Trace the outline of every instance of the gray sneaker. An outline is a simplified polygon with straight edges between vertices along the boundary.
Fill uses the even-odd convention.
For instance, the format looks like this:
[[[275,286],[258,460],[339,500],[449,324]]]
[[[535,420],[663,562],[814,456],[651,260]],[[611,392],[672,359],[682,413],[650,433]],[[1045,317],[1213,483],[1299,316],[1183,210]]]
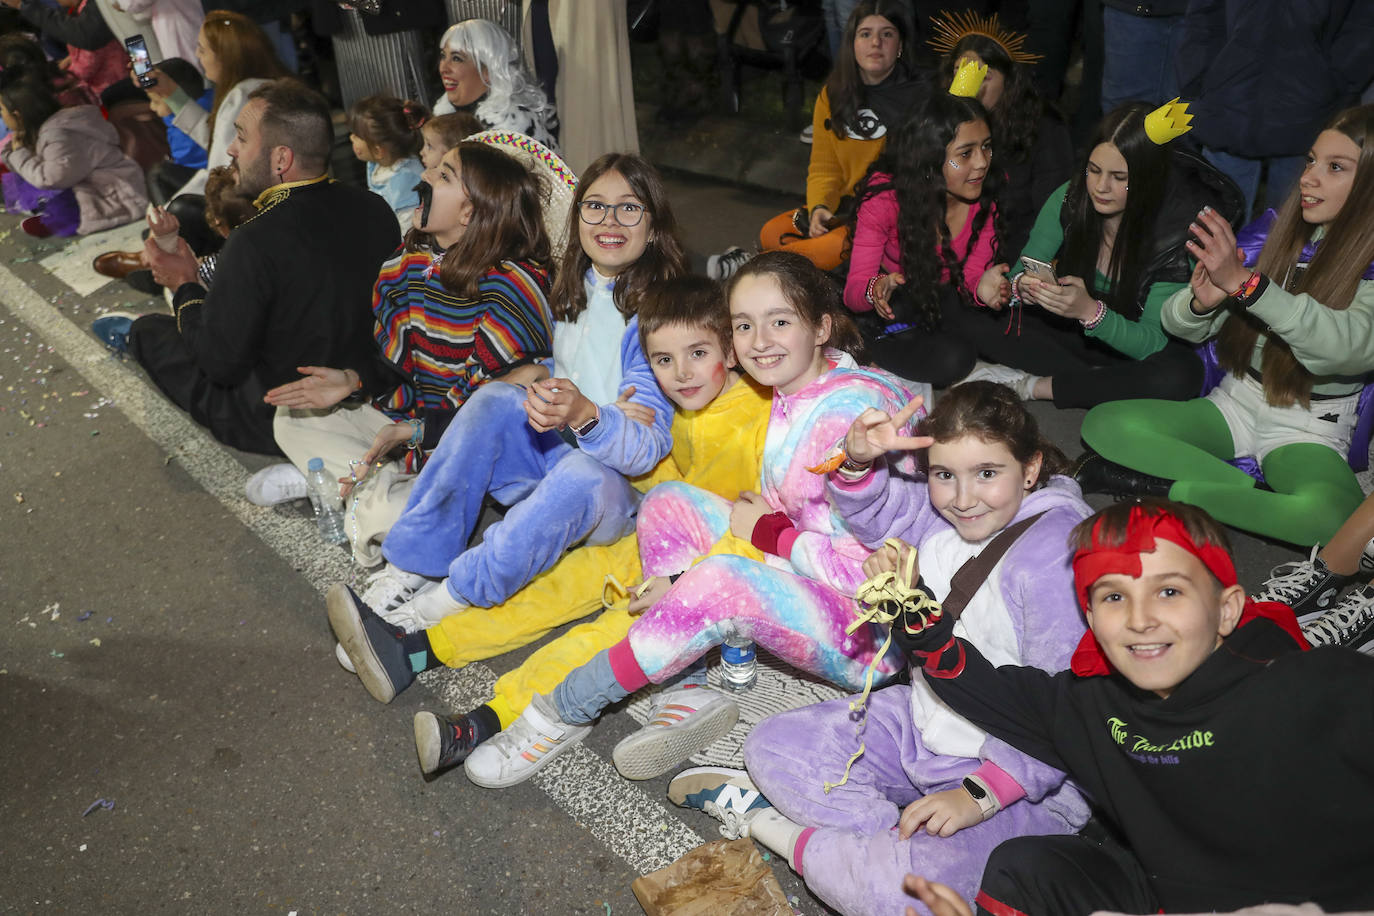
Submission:
[[[1308,559],[1281,564],[1273,569],[1270,577],[1253,597],[1257,601],[1271,601],[1285,604],[1292,608],[1302,624],[1312,621],[1333,609],[1340,594],[1353,578],[1332,572],[1317,555],[1320,546],[1315,544]]]
[[[1330,610],[1318,616],[1302,627],[1304,635],[1313,646],[1343,646],[1363,652],[1374,647],[1374,583],[1353,590],[1347,594]]]

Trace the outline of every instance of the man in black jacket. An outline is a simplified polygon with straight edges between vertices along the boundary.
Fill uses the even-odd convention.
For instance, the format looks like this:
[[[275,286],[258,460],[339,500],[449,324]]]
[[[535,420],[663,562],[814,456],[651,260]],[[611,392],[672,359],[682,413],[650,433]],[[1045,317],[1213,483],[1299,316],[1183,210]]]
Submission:
[[[241,191],[260,211],[233,231],[219,255],[213,284],[208,291],[197,281],[197,261],[183,239],[174,253],[165,252],[150,238],[144,249],[155,279],[174,292],[174,316],[146,315],[131,323],[126,347],[164,393],[223,443],[249,451],[279,455],[272,433],[274,409],[262,401],[266,390],[296,378],[300,366],[359,366],[369,361],[373,352],[371,294],[381,263],[400,244],[397,223],[387,204],[376,194],[330,181],[326,173],[333,134],[326,100],[295,80],[283,79],[256,89],[235,120],[236,138],[229,149]],[[98,319],[96,334],[117,347],[121,342],[116,319]]]
[[[976,902],[980,912],[1065,916],[1109,910],[1137,913],[1227,911],[1264,902],[1316,902],[1329,911],[1374,909],[1374,886],[1368,877],[1374,842],[1374,659],[1340,648],[1307,649],[1292,611],[1282,604],[1249,602],[1238,584],[1223,529],[1200,509],[1158,500],[1109,507],[1076,527],[1075,584],[1090,627],[1068,671],[1051,676],[1035,668],[992,667],[971,644],[953,636],[951,620],[898,619],[893,633],[941,700],[990,734],[1067,773],[1092,799],[1099,819],[1077,837],[1024,837],[1001,844],[989,860]]]

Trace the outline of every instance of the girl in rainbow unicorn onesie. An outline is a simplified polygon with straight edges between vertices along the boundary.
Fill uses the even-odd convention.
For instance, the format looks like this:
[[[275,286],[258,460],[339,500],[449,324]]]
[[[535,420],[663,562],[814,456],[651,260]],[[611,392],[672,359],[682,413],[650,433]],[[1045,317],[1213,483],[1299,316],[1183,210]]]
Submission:
[[[728,294],[736,358],[756,383],[773,388],[773,402],[764,449],[760,493],[742,493],[734,503],[690,486],[669,483],[655,488],[642,503],[637,528],[646,586],[637,603],[645,609],[625,638],[567,676],[548,696],[537,695],[513,725],[475,750],[464,763],[469,780],[494,789],[519,784],[585,737],[602,710],[648,684],[668,682],[732,634],[747,637],[789,664],[851,689],[860,689],[871,666],[876,681],[888,680],[900,667],[900,658],[885,645],[886,627],[866,623],[847,633],[859,610],[852,595],[863,580],[862,564],[868,553],[827,499],[825,471],[854,418],[871,407],[893,416],[912,398],[909,391],[887,373],[855,367],[853,356],[862,343],[828,278],[802,255],[770,251],[751,260],[732,278]],[[730,719],[708,715],[710,705],[696,703],[697,711],[668,729],[652,724],[621,742],[612,755],[619,771],[630,778],[652,778],[716,739],[734,724]],[[893,456],[899,470],[915,471],[909,455]],[[763,562],[743,555],[751,546],[765,556]]]

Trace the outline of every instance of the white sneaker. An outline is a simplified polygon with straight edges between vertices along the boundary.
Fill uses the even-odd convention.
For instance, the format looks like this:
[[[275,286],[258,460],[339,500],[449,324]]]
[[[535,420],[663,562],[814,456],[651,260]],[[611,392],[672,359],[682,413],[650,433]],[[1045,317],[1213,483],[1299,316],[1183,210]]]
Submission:
[[[412,592],[411,596],[402,603],[384,611],[377,610],[378,615],[393,625],[402,627],[408,632],[416,632],[438,623],[446,617],[466,610],[470,607],[453,599],[443,581],[425,580],[424,584]]]
[[[369,576],[359,596],[360,600],[377,614],[386,618],[388,613],[407,601],[421,588],[432,581],[423,576],[402,570],[390,563],[386,563],[381,570]]]
[[[356,668],[341,643],[336,642],[335,653],[336,659],[340,666],[349,672],[356,674]]]
[[[809,145],[813,143],[814,135],[814,125],[806,125],[799,134],[799,141]]]
[[[279,463],[260,470],[251,476],[245,486],[246,499],[254,505],[268,507],[295,500],[307,498],[307,479],[292,463]]]
[[[750,836],[750,824],[759,813],[772,808],[771,803],[763,797],[744,770],[719,767],[697,767],[681,771],[669,784],[668,797],[675,805],[698,809],[722,822],[721,834],[730,840]]]
[[[464,763],[466,775],[474,784],[489,788],[503,788],[516,785],[530,778],[563,751],[581,742],[591,730],[591,725],[570,725],[560,720],[551,699],[536,693],[527,707],[510,727],[478,746]]]
[[[709,256],[707,260],[707,273],[709,277],[718,280],[726,280],[739,270],[741,266],[753,258],[753,254],[738,246],[732,246],[720,254]]]
[[[644,727],[622,740],[613,751],[612,757],[617,770],[628,779],[650,779],[658,776],[705,748],[730,731],[738,720],[739,709],[732,699],[711,688],[696,686],[667,689],[658,694],[651,717]]]
[[[988,381],[1005,385],[1015,391],[1022,400],[1033,400],[1034,383],[1040,378],[1025,371],[999,364],[987,363],[979,360],[970,374],[956,384],[961,384],[974,381]]]

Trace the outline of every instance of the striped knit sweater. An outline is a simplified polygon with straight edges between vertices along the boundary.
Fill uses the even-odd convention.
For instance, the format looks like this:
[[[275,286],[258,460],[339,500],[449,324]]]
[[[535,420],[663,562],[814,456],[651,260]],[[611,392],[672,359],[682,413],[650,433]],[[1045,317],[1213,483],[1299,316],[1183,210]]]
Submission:
[[[441,284],[437,258],[428,252],[409,252],[401,249],[382,266],[374,290],[375,335],[384,360],[405,380],[397,388],[375,400],[376,406],[397,421],[415,417],[425,420],[425,450],[434,446],[454,413],[479,386],[517,365],[551,355],[552,319],[547,299],[550,288],[549,271],[533,262],[502,261],[482,278],[477,299],[460,298]]]

